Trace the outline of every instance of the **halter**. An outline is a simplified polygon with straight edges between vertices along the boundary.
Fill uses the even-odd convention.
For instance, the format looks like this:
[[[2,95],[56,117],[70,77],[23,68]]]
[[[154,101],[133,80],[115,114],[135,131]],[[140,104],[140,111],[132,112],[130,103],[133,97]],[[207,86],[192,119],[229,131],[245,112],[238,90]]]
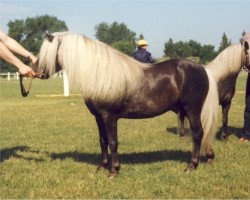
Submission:
[[[46,75],[42,73],[37,73],[32,77],[31,78],[29,82],[28,90],[26,90],[23,84],[23,77],[25,77],[24,75],[20,74],[20,87],[21,93],[23,97],[27,97],[31,88],[33,79],[35,78],[44,79],[46,78]],[[58,38],[58,46],[57,51],[58,51],[62,41],[62,37],[60,35]]]

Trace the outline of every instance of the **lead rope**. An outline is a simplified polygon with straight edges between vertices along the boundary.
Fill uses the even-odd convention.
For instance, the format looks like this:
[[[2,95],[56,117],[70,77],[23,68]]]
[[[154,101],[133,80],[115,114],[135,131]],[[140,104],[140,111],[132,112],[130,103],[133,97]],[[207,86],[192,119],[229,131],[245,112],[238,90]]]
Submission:
[[[19,78],[20,82],[20,85],[21,93],[23,97],[27,97],[31,88],[32,84],[33,77],[30,79],[29,84],[27,92],[25,88],[23,85],[23,77],[24,77],[21,73],[20,75],[20,80]]]
[[[21,93],[23,97],[27,97],[31,88],[33,79],[35,78],[44,79],[46,78],[46,75],[42,73],[36,73],[35,76],[31,77],[30,81],[29,82],[28,90],[26,90],[23,84],[23,77],[24,77],[21,73],[20,75],[20,79],[19,79],[20,81],[20,85]]]

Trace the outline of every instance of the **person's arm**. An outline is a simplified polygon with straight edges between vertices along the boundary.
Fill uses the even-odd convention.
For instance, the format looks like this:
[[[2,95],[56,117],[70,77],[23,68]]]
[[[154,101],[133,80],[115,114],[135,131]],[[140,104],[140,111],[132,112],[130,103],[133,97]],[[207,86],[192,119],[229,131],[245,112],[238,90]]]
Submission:
[[[152,57],[151,58],[151,54],[152,53],[148,52],[147,59],[148,59],[150,63],[154,63],[154,61]]]
[[[33,76],[35,75],[35,73],[30,67],[26,65],[17,58],[2,42],[0,42],[0,58],[3,58],[4,60],[18,68],[19,71],[22,75]]]
[[[37,58],[31,53],[23,47],[16,41],[10,37],[0,30],[0,40],[9,50],[22,56],[26,58],[30,59],[30,60],[34,65],[37,60]]]

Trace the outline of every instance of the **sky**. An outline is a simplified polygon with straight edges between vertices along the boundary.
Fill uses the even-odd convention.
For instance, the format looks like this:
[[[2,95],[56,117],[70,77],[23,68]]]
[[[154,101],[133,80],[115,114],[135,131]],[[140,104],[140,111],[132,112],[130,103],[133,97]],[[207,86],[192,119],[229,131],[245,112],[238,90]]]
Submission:
[[[209,44],[214,45],[217,51],[220,44],[223,33],[225,33],[232,43],[238,43],[240,37],[243,31],[250,32],[250,14],[249,10],[250,0],[132,0],[40,0],[0,0],[0,26],[3,31],[8,33],[8,28],[7,23],[16,19],[25,19],[28,17],[34,17],[47,14],[52,16],[56,16],[59,20],[63,20],[66,24],[71,32],[83,34],[95,40],[95,26],[102,22],[106,22],[110,24],[116,21],[119,23],[125,23],[130,30],[136,32],[137,37],[142,33],[149,44],[148,52],[150,51],[153,57],[162,57],[164,54],[164,43],[172,38],[174,42],[194,40],[202,44]]]

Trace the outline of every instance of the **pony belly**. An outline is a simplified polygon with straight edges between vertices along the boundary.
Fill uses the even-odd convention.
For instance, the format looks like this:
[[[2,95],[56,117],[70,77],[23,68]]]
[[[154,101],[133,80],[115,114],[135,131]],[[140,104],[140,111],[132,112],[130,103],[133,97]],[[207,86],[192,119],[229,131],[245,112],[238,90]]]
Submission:
[[[158,105],[154,102],[152,101],[150,101],[146,103],[142,103],[139,105],[130,106],[130,107],[126,109],[126,110],[122,115],[123,118],[137,119],[150,118],[155,117],[161,115],[170,110],[171,106],[170,108],[169,104],[163,103],[165,104],[158,104]]]

